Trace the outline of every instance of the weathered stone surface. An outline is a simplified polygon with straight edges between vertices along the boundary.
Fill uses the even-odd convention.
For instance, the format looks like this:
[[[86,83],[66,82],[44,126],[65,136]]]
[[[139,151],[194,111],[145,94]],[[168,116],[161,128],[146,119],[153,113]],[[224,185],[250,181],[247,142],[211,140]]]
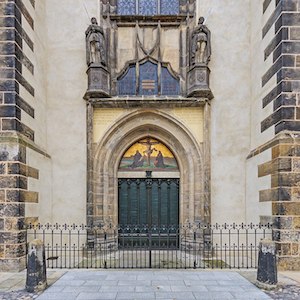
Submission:
[[[204,97],[210,99],[212,99],[213,96],[211,91],[209,87],[209,77],[210,71],[208,67],[206,65],[198,64],[199,65],[194,65],[189,71],[187,77],[187,93],[188,97]]]
[[[282,156],[300,156],[300,145],[298,144],[280,144],[282,145],[278,145],[272,148],[272,158],[274,158]]]
[[[272,203],[272,210],[274,215],[300,215],[300,202],[276,202]]]
[[[258,177],[262,177],[268,175],[278,172],[282,171],[286,172],[287,171],[291,171],[292,169],[292,165],[291,167],[292,161],[292,159],[290,158],[279,158],[263,164],[262,164],[258,166]]]
[[[14,232],[16,231],[11,232],[3,231],[5,232],[0,232],[0,244],[21,244],[26,242],[26,231],[20,231]]]
[[[96,65],[94,64],[89,67],[87,72],[88,76],[88,88],[87,92],[85,96],[86,99],[90,98],[105,97],[109,97],[110,95],[110,75],[106,69],[101,65]]]
[[[28,244],[28,258],[27,267],[26,290],[29,292],[36,292],[44,290],[47,286],[46,269],[45,248],[42,241],[38,240],[34,240]]]
[[[274,187],[278,187],[283,186],[290,187],[299,185],[300,181],[300,173],[280,173],[276,174],[275,172],[275,175],[271,175],[271,184],[272,188]]]
[[[39,218],[37,217],[26,217],[24,222],[26,226],[27,225],[33,225],[33,226],[38,224],[39,222]]]
[[[31,177],[37,179],[39,178],[39,172],[37,169],[30,167],[27,165],[19,163],[8,163],[7,165],[8,171],[7,169],[8,174],[19,174],[24,176]]]
[[[17,217],[5,217],[4,228],[7,231],[15,231],[22,230],[24,227],[24,217],[20,217],[16,216]]]
[[[260,202],[277,201],[290,201],[291,199],[291,188],[285,187],[279,187],[281,188],[276,188],[265,190],[260,191],[259,194],[259,200]]]
[[[299,256],[300,252],[299,251],[300,247],[299,243],[292,243],[291,248],[291,255],[294,256]]]
[[[0,190],[0,203],[2,203],[6,201],[5,194],[5,190],[1,189],[3,190]]]
[[[291,243],[278,243],[276,244],[277,248],[277,251],[278,255],[284,256],[291,255]]]
[[[293,217],[291,216],[274,216],[273,218],[274,222],[273,223],[276,229],[287,229],[285,230],[292,229],[290,230],[294,229],[293,222]]]
[[[22,243],[24,244],[10,245],[5,245],[5,256],[7,259],[16,258],[20,258],[25,256],[26,254],[26,244]]]
[[[296,58],[296,67],[300,67],[300,55],[297,55]]]
[[[300,187],[293,187],[291,190],[291,201],[300,201]]]
[[[277,274],[276,253],[276,249],[275,242],[268,240],[262,240],[260,243],[259,247],[258,266],[257,275],[257,279],[258,283],[260,283],[272,286],[277,284]]]
[[[19,132],[33,141],[34,141],[34,131],[26,125],[19,121],[15,119],[2,119],[2,130],[7,131],[17,131]]]
[[[300,227],[300,216],[298,217],[294,217],[293,220],[293,228],[298,229],[299,231]]]
[[[16,218],[24,215],[25,211],[25,205],[22,203],[6,203],[4,204],[0,204],[0,217],[16,217]]]
[[[12,259],[13,258],[8,259],[4,258],[5,259],[0,259],[0,270],[4,272],[18,272],[24,270],[26,267],[26,256],[24,256],[24,257]]]
[[[20,188],[21,189],[27,189],[27,178],[22,176],[2,176],[4,177],[0,177],[0,188],[5,188],[16,189]]]
[[[283,271],[288,270],[293,271],[299,271],[300,269],[300,261],[299,257],[280,257],[279,255],[278,260],[278,271]]]
[[[38,196],[39,196],[38,192],[34,192],[16,189],[17,190],[7,190],[6,195],[7,198],[6,199],[7,202],[23,202],[34,203],[38,203]]]
[[[1,143],[0,146],[0,161],[18,161],[26,163],[26,151],[25,147],[21,146],[17,144],[9,143]]]
[[[0,245],[0,259],[3,259],[5,255],[5,246],[4,245]]]

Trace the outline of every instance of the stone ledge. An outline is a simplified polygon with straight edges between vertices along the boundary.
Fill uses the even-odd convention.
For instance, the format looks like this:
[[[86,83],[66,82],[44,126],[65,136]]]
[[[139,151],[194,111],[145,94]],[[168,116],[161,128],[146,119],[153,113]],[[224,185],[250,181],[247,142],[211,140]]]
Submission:
[[[51,156],[43,149],[34,142],[28,138],[17,132],[0,132],[0,144],[3,143],[16,143],[24,146],[29,148],[42,155],[48,158],[51,158]]]
[[[132,97],[129,96],[125,97],[104,98],[90,99],[89,101],[94,107],[99,108],[137,108],[141,107],[145,108],[179,107],[199,107],[204,106],[208,99],[209,98],[195,98],[175,97],[177,96],[171,97],[146,96],[138,97],[134,96]]]
[[[274,137],[274,138],[262,145],[252,150],[247,157],[247,159],[251,159],[251,158],[260,154],[269,149],[273,148],[272,151],[272,157],[273,159],[279,156],[292,156],[292,155],[281,155],[274,153],[273,152],[275,146],[285,144],[291,144],[290,146],[297,144],[300,146],[300,134],[299,132],[283,131],[279,133]],[[299,148],[299,157],[300,155],[300,147]],[[294,149],[293,147],[294,151],[295,153],[295,147]],[[294,156],[298,156],[294,154],[293,156]]]

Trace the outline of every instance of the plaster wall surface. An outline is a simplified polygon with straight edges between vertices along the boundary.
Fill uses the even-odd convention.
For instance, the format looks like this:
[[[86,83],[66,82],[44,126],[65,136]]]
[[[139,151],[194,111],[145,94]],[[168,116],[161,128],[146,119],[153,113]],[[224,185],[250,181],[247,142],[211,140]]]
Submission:
[[[263,6],[261,0],[253,0],[251,3],[251,89],[252,87],[251,94],[252,94],[251,101],[251,150],[262,145],[274,137],[274,128],[273,126],[261,133],[261,123],[264,119],[272,114],[273,108],[271,104],[270,104],[263,108],[262,99],[276,86],[276,80],[275,75],[263,88],[262,83],[262,77],[273,64],[272,55],[271,54],[265,62],[264,57],[264,51],[274,36],[274,29],[269,31],[263,40],[262,37],[262,28],[270,16],[274,9],[275,3],[273,0],[263,16]]]
[[[24,53],[32,63],[34,67],[33,74],[24,66],[22,72],[25,79],[31,84],[35,91],[34,98],[24,87],[20,86],[20,96],[29,104],[34,108],[34,118],[22,110],[22,122],[34,131],[34,146],[35,150],[27,147],[26,156],[26,161],[27,165],[38,170],[39,174],[38,178],[34,178],[28,177],[28,190],[38,194],[34,202],[25,203],[25,217],[30,220],[37,220],[38,217],[40,222],[52,222],[50,215],[52,199],[51,194],[52,185],[51,166],[51,159],[46,155],[47,151],[47,48],[48,46],[46,16],[46,1],[37,1],[34,9],[28,0],[24,2],[35,23],[35,31],[30,27],[26,19],[23,16],[23,27],[27,34],[34,44],[34,51],[30,49],[26,42],[23,42],[23,49]],[[36,152],[36,148],[45,153],[43,154]]]
[[[197,14],[207,18],[206,23],[212,34],[212,58],[210,63],[211,75],[211,88],[214,94],[211,106],[211,156],[212,222],[242,222],[246,220],[246,195],[253,195],[246,188],[247,176],[257,176],[252,168],[246,171],[246,158],[252,146],[260,142],[251,142],[251,125],[257,133],[258,123],[251,120],[251,113],[253,94],[251,84],[254,74],[251,65],[258,60],[250,50],[256,41],[253,37],[253,29],[250,24],[256,17],[250,13],[250,8],[255,9],[250,0],[223,0],[221,6],[218,0],[204,0],[198,2]],[[46,2],[46,12],[45,21],[47,25],[47,47],[45,57],[47,74],[46,78],[47,96],[47,138],[44,142],[52,161],[52,199],[51,206],[55,211],[53,222],[86,222],[86,115],[85,102],[81,99],[86,90],[86,61],[84,31],[90,23],[89,16],[99,16],[99,2],[94,0],[78,1],[70,0],[62,1],[54,0]],[[123,61],[128,56],[133,57],[133,33],[129,31],[120,36],[123,28],[119,28],[119,49],[123,56],[118,57]],[[102,129],[94,133],[94,140],[100,139]],[[260,75],[255,79],[257,91],[259,91]],[[166,31],[162,42],[165,43],[170,37]],[[120,60],[118,64],[119,71],[125,66]],[[198,140],[203,139],[199,127]],[[70,213],[65,214],[65,208],[70,208]],[[171,29],[169,34],[175,39],[174,33]],[[259,107],[258,96],[255,104]],[[252,111],[255,116],[259,109]],[[257,6],[261,5],[261,1],[257,1]],[[116,111],[117,116],[123,112]],[[173,64],[176,70],[176,61]]]
[[[250,36],[251,32],[249,11],[251,0],[224,0],[221,5],[219,0],[203,0],[198,2],[198,16],[202,15],[207,19],[206,24],[211,31],[212,41],[212,57],[209,66],[211,70],[211,89],[214,95],[211,105],[211,192],[212,214],[212,223],[236,222],[240,223],[245,221],[246,171],[246,158],[250,149],[250,133],[251,73]]]
[[[51,208],[53,212],[52,222],[65,223],[86,223],[86,106],[83,96],[86,90],[87,80],[86,75],[85,30],[90,23],[90,17],[99,15],[99,2],[92,0],[81,1],[77,0],[51,1],[46,1],[46,17],[48,42],[47,49],[47,102],[48,152],[52,160],[52,199]]]
[[[263,108],[262,99],[275,87],[276,83],[275,75],[263,88],[262,83],[262,77],[272,65],[272,55],[270,55],[266,61],[264,58],[264,51],[273,37],[273,30],[270,30],[263,40],[262,35],[262,28],[269,18],[274,9],[274,3],[271,3],[266,12],[263,15],[263,6],[261,0],[251,1],[251,132],[250,136],[251,140],[251,146],[250,150],[253,150],[267,142],[274,137],[274,127],[272,126],[263,132],[261,132],[261,123],[264,119],[272,114],[273,110],[272,104]],[[259,155],[248,159],[247,161],[246,208],[246,219],[248,223],[253,222],[257,223],[261,220],[259,216],[269,216],[273,213],[271,203],[265,202],[263,203],[259,202],[259,191],[271,188],[271,176],[258,177],[258,165],[262,164],[272,159],[271,150],[269,149]]]
[[[203,108],[200,107],[196,108],[183,108],[163,109],[160,110],[163,111],[178,119],[194,136],[199,144],[200,145],[203,141]],[[107,130],[119,119],[122,118],[133,111],[129,109],[113,108],[115,109],[105,108],[99,109],[94,109],[94,125],[93,129],[94,139],[94,143],[99,143]],[[159,122],[157,125],[160,126]]]

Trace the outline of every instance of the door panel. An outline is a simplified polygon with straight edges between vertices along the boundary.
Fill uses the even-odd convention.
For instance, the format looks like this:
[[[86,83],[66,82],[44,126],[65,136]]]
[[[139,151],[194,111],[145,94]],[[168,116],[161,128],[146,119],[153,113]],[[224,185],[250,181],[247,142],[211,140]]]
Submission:
[[[178,239],[179,211],[179,179],[124,179],[120,178],[119,183],[119,247],[128,249],[137,248],[156,249],[177,248],[179,244]]]
[[[178,225],[179,221],[179,179],[148,179],[119,179],[119,223],[121,226],[128,225],[136,225],[161,226]]]

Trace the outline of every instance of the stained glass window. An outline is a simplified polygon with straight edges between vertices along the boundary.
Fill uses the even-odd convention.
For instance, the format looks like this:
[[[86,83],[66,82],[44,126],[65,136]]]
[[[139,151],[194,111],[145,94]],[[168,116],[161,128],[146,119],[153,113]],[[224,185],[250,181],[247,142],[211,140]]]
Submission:
[[[161,67],[161,73],[160,80],[161,90],[159,90],[158,73],[158,65],[150,61],[148,61],[140,65],[139,72],[139,79],[136,78],[136,65],[131,65],[128,70],[118,81],[118,94],[121,95],[156,95],[160,94],[164,96],[170,95],[171,96],[180,94],[180,85],[179,80],[171,74],[167,67]],[[136,85],[138,79],[138,93],[136,94]]]
[[[140,73],[139,90],[139,94],[142,95],[157,95],[158,93],[158,74],[157,65],[149,61],[140,66]]]
[[[147,16],[156,15],[175,15],[179,14],[179,0],[118,0],[117,7],[117,13],[120,15],[143,15]]]
[[[157,5],[157,0],[139,0],[139,15],[156,15],[158,14]]]
[[[169,71],[166,67],[162,67],[161,80],[162,84],[161,85],[161,94],[164,95],[178,95],[180,87],[179,86],[179,81],[171,75]]]
[[[179,0],[160,0],[160,14],[163,15],[174,15],[178,14],[179,10]]]
[[[118,6],[117,10],[119,15],[135,15],[136,13],[136,0],[118,0]]]
[[[122,77],[118,82],[118,89],[119,95],[136,95],[136,70],[135,66],[131,66],[125,76]]]

